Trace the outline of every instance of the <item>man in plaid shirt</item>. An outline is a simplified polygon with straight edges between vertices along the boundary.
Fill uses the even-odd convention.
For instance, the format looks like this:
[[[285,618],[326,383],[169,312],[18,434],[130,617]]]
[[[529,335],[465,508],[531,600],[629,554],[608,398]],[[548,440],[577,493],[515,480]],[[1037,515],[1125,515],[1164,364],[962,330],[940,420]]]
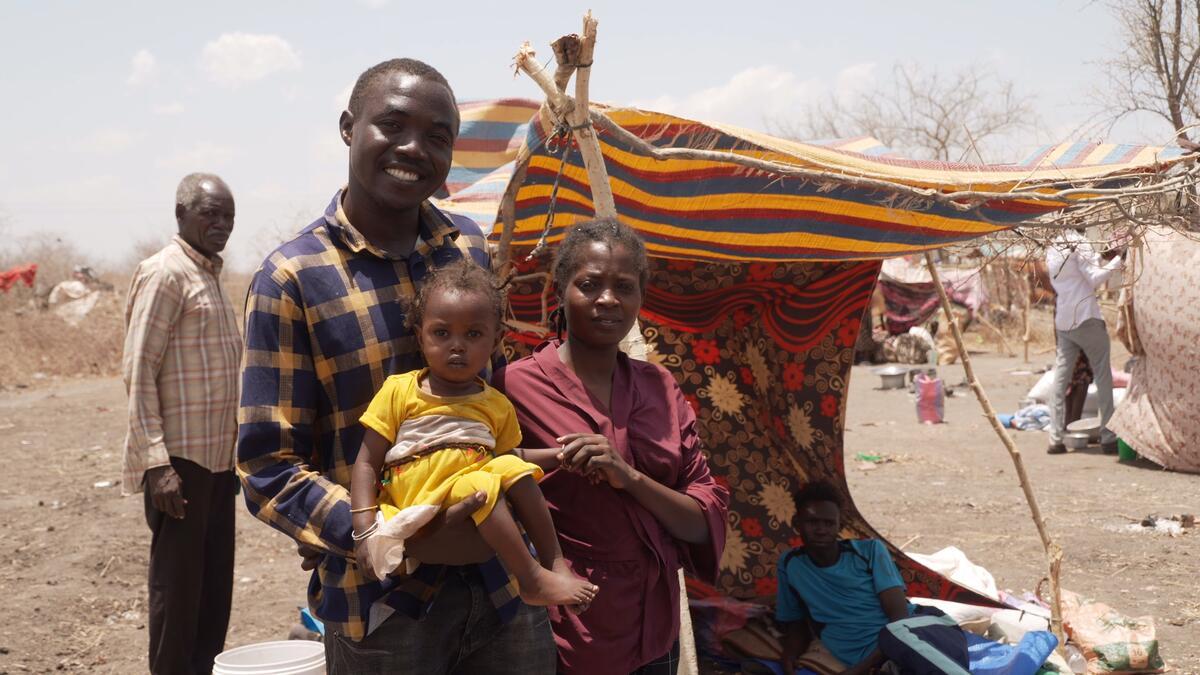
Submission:
[[[127,306],[123,371],[130,402],[122,487],[125,494],[144,491],[145,518],[152,532],[148,569],[149,671],[155,674],[209,672],[225,641],[232,596],[237,478],[234,473],[238,370],[243,348],[234,310],[220,283],[221,255],[234,226],[235,204],[228,186],[216,175],[196,173],[184,177],[177,188],[175,213],[179,232],[164,248],[138,265],[131,280]]]
[[[414,335],[404,326],[404,304],[431,269],[468,255],[483,267],[491,264],[479,226],[468,219],[439,212],[427,199],[445,183],[460,122],[452,90],[439,72],[418,60],[398,59],[376,65],[359,76],[339,127],[349,151],[349,179],[317,220],[269,255],[252,280],[246,310],[246,350],[239,421],[238,467],[251,513],[297,540],[315,570],[309,586],[309,605],[325,623],[328,672],[518,673],[554,671],[554,644],[545,610],[521,604],[511,579],[466,517],[481,503],[482,494],[447,511],[444,519],[410,543],[410,549],[423,563],[413,575],[369,582],[354,564],[349,495],[350,473],[364,433],[358,419],[387,376],[423,366]]]

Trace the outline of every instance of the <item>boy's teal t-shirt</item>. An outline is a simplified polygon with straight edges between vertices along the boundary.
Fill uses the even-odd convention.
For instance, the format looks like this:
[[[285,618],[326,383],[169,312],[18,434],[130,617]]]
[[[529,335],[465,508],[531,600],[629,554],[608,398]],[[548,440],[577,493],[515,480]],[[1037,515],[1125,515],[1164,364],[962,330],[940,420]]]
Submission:
[[[869,539],[848,541],[859,555],[844,549],[835,565],[825,568],[817,567],[807,555],[781,556],[777,572],[778,586],[776,617],[781,622],[799,621],[809,617],[825,625],[819,638],[828,650],[848,667],[852,667],[867,657],[877,646],[879,632],[888,622],[878,597],[879,593],[890,588],[905,587],[899,572],[881,540]],[[799,592],[804,604],[799,603],[792,589]],[[908,610],[911,616],[914,608],[910,602]]]

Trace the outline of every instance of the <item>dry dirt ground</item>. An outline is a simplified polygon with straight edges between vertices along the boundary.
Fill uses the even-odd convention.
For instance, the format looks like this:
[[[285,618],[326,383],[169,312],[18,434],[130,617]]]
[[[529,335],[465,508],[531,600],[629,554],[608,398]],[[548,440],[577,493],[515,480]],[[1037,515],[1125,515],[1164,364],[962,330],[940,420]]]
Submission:
[[[118,487],[94,487],[98,483],[119,481],[125,395],[118,378],[58,379],[52,377],[23,390],[0,392],[0,454],[10,461],[0,488],[0,585],[8,601],[0,629],[0,674],[45,671],[143,673],[146,646],[145,573],[148,538],[139,497],[121,498]],[[1001,588],[1032,589],[1044,572],[1041,548],[1007,456],[964,388],[946,402],[947,425],[917,425],[912,401],[904,391],[877,391],[878,378],[858,366],[851,380],[846,443],[849,479],[857,505],[883,534],[915,551],[930,552],[954,544],[994,574]],[[1177,672],[1200,673],[1200,596],[1194,588],[1200,533],[1175,538],[1117,532],[1130,515],[1200,513],[1200,478],[1125,465],[1092,451],[1053,457],[1044,454],[1045,436],[1037,431],[1015,434],[1053,531],[1065,549],[1064,587],[1104,600],[1125,613],[1154,615],[1166,657]],[[237,568],[228,646],[284,637],[303,599],[306,580],[289,541],[239,510]],[[1008,373],[1025,367],[1019,359],[980,356],[977,366],[999,410],[1011,411],[1035,378]],[[895,460],[864,471],[853,459],[857,452],[882,455]],[[942,368],[951,385],[961,380],[961,367]]]
[[[946,402],[946,424],[932,426],[916,423],[915,405],[906,390],[878,390],[880,378],[859,365],[851,377],[845,441],[848,480],[854,500],[869,522],[893,542],[913,552],[930,553],[953,544],[994,575],[999,589],[1033,590],[1047,571],[1043,550],[1007,452],[996,437],[970,390],[962,386]],[[1127,466],[1095,449],[1055,456],[1046,455],[1046,433],[1013,431],[1049,529],[1066,553],[1061,580],[1064,588],[1101,600],[1128,616],[1154,616],[1163,653],[1174,672],[1200,673],[1200,598],[1195,581],[1200,559],[1200,533],[1194,529],[1180,537],[1118,531],[1132,519],[1154,514],[1200,513],[1200,476],[1166,472],[1146,462]],[[1030,368],[1019,358],[976,356],[973,363],[998,412],[1012,412],[1038,377],[1010,373]],[[883,455],[896,460],[865,471],[853,458],[859,453]],[[941,366],[942,377],[952,386],[963,381],[962,366]],[[1052,353],[1031,358],[1044,366],[1053,358]]]
[[[140,496],[121,498],[119,488],[125,394],[119,378],[49,380],[30,389],[0,393],[0,455],[10,461],[0,484],[0,586],[8,602],[0,626],[0,673],[49,672],[145,673],[146,631],[146,570],[149,539]],[[303,604],[307,575],[301,571],[291,540],[255,520],[239,507],[235,593],[227,646],[286,637],[288,627],[297,620],[297,606]],[[113,483],[113,487],[94,487],[99,483]]]

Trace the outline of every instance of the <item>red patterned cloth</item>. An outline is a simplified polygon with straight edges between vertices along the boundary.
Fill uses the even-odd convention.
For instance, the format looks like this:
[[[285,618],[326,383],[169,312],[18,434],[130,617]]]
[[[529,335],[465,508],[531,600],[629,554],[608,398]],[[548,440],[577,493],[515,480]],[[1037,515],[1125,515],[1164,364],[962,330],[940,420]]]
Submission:
[[[842,488],[846,505],[846,537],[880,537],[855,508],[846,487],[842,449],[845,397],[856,337],[880,267],[879,262],[711,264],[651,259],[651,279],[641,317],[650,360],[666,367],[674,376],[689,404],[695,408],[699,435],[715,479],[729,488],[731,500],[724,547],[715,587],[721,593],[743,600],[772,595],[776,562],[783,552],[800,543],[791,522],[795,509],[790,493],[807,481],[826,478]],[[891,547],[910,595],[985,604],[993,603],[916,564]],[[541,320],[542,283],[530,282],[512,289],[510,299],[516,320],[536,324]],[[513,334],[508,347],[510,359],[525,355],[542,337],[529,334]]]
[[[31,263],[24,265],[14,267],[0,273],[0,292],[7,292],[21,281],[28,287],[32,287],[35,281],[37,270],[37,263]]]

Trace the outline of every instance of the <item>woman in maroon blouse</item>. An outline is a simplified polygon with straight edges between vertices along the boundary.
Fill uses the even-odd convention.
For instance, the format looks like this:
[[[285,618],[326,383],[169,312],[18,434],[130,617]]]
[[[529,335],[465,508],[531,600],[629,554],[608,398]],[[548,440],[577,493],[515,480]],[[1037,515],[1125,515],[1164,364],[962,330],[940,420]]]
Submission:
[[[516,408],[526,447],[554,449],[526,451],[526,457],[548,471],[541,484],[567,559],[575,572],[599,586],[599,593],[587,611],[577,614],[549,608],[559,654],[560,673],[674,673],[678,657],[679,605],[678,567],[707,580],[715,579],[724,541],[729,492],[715,482],[699,447],[694,413],[671,375],[660,366],[630,359],[618,349],[641,307],[649,271],[644,245],[630,228],[614,220],[597,220],[575,226],[561,243],[554,270],[567,337],[541,344],[532,355],[513,363],[493,377],[493,384],[507,394]]]

